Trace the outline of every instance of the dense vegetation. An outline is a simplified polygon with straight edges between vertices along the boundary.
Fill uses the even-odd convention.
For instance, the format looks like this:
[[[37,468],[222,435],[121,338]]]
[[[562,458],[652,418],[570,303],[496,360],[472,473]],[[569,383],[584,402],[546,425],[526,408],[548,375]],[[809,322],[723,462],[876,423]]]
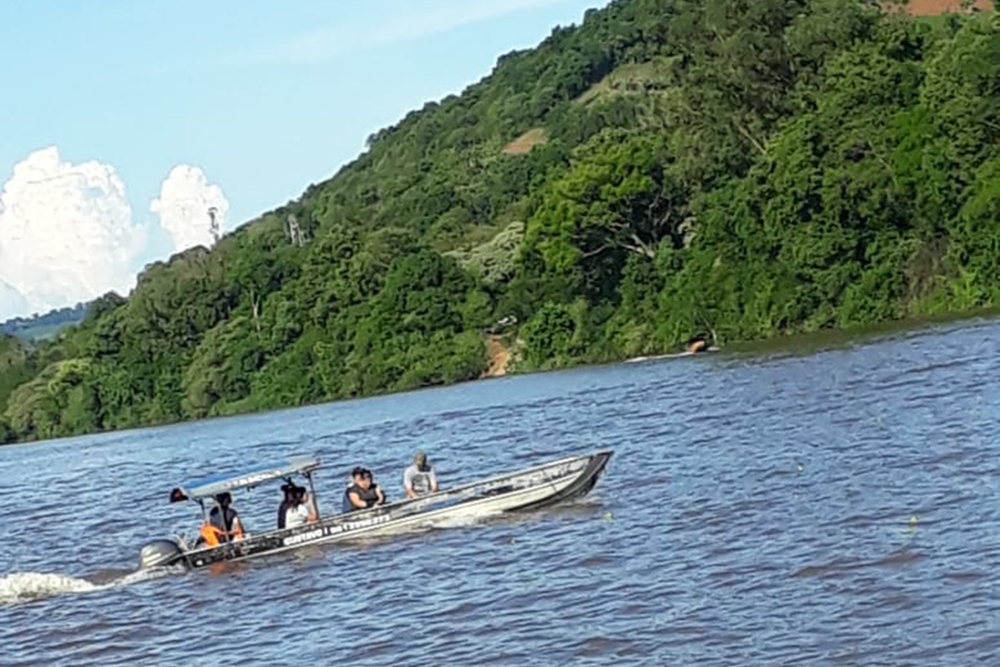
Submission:
[[[509,336],[518,369],[536,369],[671,350],[695,332],[714,330],[722,342],[988,306],[1000,300],[1000,24],[993,14],[918,20],[860,0],[617,0],[572,28],[558,28],[536,49],[505,54],[486,79],[371,136],[366,151],[327,182],[309,187],[302,197],[224,237],[211,252],[199,247],[149,268],[128,300],[112,294],[96,301],[81,324],[31,351],[9,338],[0,345],[0,438],[29,439],[271,408],[477,378],[487,366],[483,334],[502,318],[517,318]]]

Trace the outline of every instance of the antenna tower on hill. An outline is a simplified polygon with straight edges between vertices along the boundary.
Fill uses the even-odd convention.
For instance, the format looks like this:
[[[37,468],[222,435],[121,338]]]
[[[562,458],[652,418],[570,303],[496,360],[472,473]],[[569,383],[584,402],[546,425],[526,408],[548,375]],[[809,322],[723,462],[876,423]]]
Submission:
[[[220,227],[217,218],[218,211],[217,207],[213,206],[208,209],[208,214],[210,218],[210,231],[213,237],[214,243],[218,243],[220,236]]]
[[[289,214],[286,220],[286,233],[291,244],[298,247],[304,246],[308,240],[305,233],[301,229],[298,224],[297,217],[293,214]]]

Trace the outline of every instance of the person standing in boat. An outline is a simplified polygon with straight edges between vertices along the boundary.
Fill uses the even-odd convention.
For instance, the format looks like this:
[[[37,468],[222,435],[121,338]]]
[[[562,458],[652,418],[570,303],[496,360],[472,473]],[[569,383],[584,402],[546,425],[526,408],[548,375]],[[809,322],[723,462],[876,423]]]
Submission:
[[[383,492],[373,480],[371,471],[360,466],[354,468],[352,472],[353,483],[346,489],[343,497],[342,508],[342,513],[365,509],[385,503],[385,497]]]
[[[413,464],[405,469],[403,476],[403,486],[407,498],[414,498],[438,491],[439,487],[435,472],[423,451],[418,451],[415,456]]]

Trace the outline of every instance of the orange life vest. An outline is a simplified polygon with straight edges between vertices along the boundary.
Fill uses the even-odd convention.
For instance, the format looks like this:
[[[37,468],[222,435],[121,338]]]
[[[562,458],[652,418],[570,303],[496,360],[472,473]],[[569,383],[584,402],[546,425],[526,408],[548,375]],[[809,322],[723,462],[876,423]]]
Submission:
[[[214,547],[220,545],[220,537],[223,533],[218,528],[208,523],[204,523],[201,527],[199,533],[200,536],[208,547]]]
[[[219,546],[225,534],[226,533],[210,523],[204,523],[200,529],[199,534],[207,546],[212,547]],[[244,536],[241,526],[237,524],[231,534],[234,540],[242,540]]]

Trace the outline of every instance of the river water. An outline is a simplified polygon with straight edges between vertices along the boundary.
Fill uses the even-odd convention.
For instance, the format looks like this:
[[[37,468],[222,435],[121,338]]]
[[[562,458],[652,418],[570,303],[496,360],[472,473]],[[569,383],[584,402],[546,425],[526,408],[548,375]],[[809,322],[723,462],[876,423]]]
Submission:
[[[262,415],[0,448],[4,501],[0,507],[0,665],[417,665],[949,665],[1000,664],[1000,540],[998,322],[976,320],[829,350],[747,356],[715,355],[510,378]],[[181,480],[214,469],[234,470],[298,453],[317,454],[325,464],[317,481],[321,503],[335,504],[351,466],[365,464],[397,499],[402,471],[417,447],[426,448],[445,486],[603,447],[616,452],[592,495],[567,507],[355,545],[332,545],[223,569],[149,577],[134,572],[138,547],[152,537],[197,529],[192,504],[168,505],[169,490]],[[271,527],[279,491],[267,487],[233,496],[249,529]]]

